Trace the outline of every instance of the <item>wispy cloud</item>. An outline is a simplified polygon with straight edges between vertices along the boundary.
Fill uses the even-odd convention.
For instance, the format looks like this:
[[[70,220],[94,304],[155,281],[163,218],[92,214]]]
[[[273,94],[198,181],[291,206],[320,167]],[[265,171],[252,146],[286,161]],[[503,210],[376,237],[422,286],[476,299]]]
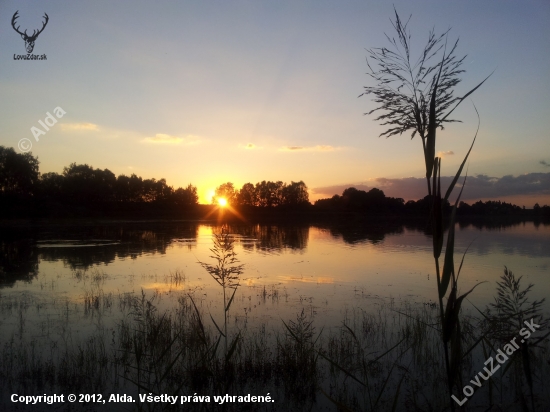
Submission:
[[[153,137],[148,137],[142,140],[144,141],[142,142],[154,144],[169,145],[186,145],[186,146],[199,144],[201,140],[198,136],[191,135],[183,136],[185,137],[179,136],[174,136],[166,134],[162,134],[158,133]]]
[[[455,154],[454,151],[448,150],[450,151],[439,151],[437,154],[437,156],[442,158],[448,156],[454,155]]]
[[[541,160],[539,163],[545,167],[550,167],[550,163],[546,162],[545,160]]]
[[[82,123],[61,123],[61,130],[64,131],[99,131],[99,126],[96,124],[84,122],[80,122]]]
[[[251,150],[260,149],[262,148],[252,143],[248,143],[245,145],[239,145],[239,147],[244,148],[246,150]]]
[[[293,152],[302,151],[313,151],[326,152],[331,151],[340,150],[341,148],[328,145],[318,145],[316,146],[286,146],[279,149],[279,151],[289,151]]]
[[[518,176],[509,175],[498,178],[485,175],[479,175],[467,178],[462,197],[463,200],[475,200],[520,195],[539,195],[550,196],[550,173],[529,173]],[[423,198],[427,193],[426,182],[425,178],[418,178],[411,177],[398,179],[377,178],[356,184],[347,184],[313,188],[312,190],[314,194],[330,197],[336,194],[341,194],[347,188],[352,187],[367,191],[373,188],[377,188],[383,190],[386,196],[403,198],[407,200]],[[448,187],[453,178],[452,176],[441,176],[442,189]],[[458,188],[462,183],[457,183]]]

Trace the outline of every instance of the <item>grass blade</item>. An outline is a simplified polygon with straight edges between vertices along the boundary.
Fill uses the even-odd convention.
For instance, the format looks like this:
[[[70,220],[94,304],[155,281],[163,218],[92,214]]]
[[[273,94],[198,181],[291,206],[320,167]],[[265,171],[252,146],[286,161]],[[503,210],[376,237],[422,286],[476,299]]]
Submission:
[[[232,342],[230,349],[229,349],[225,359],[227,363],[230,360],[236,348],[237,343],[240,338],[240,334],[242,334],[239,332]]]
[[[455,231],[456,209],[466,183],[466,178],[465,176],[461,190],[456,200],[452,210],[449,231],[447,239],[447,244],[445,252],[444,264],[442,274],[439,292],[441,298],[445,296],[452,275],[454,279],[454,250]],[[456,283],[456,278],[453,282]],[[454,288],[456,285],[452,284]]]
[[[400,380],[395,393],[391,411],[394,412],[397,410],[398,401],[400,392],[400,389],[403,381],[405,377],[405,374],[403,374]]]
[[[319,352],[319,356],[323,357],[326,360],[332,365],[337,368],[343,372],[352,379],[364,387],[367,387],[367,385],[356,377],[350,372],[346,369],[331,359],[326,356],[321,352]]]
[[[392,351],[406,339],[405,337],[404,337],[392,347],[385,352],[374,359],[368,362],[369,365],[377,361]]]
[[[352,410],[342,403],[334,399],[329,395],[321,388],[320,387],[321,392],[338,408],[338,411],[347,412],[352,412]]]
[[[471,90],[469,92],[459,99],[458,103],[441,119],[441,122],[443,122],[458,106],[461,102],[478,89],[494,72],[494,71],[489,75],[481,82],[474,88]]]
[[[225,338],[225,334],[222,332],[220,328],[215,321],[211,314],[210,315],[211,319],[219,333]]]
[[[465,164],[468,158],[476,140],[479,131],[480,123],[480,118],[479,113],[474,105],[478,118],[478,124],[476,132],[474,138],[470,147],[463,161],[460,166],[447,191],[444,198],[444,201],[447,201],[455,186],[461,174]]]
[[[233,290],[233,293],[225,309],[226,312],[230,310],[229,309],[231,305],[235,295],[237,289],[235,287]]]
[[[469,244],[463,254],[460,265],[458,271],[456,279],[457,283],[464,261],[465,257],[470,247],[477,238],[474,238]]]

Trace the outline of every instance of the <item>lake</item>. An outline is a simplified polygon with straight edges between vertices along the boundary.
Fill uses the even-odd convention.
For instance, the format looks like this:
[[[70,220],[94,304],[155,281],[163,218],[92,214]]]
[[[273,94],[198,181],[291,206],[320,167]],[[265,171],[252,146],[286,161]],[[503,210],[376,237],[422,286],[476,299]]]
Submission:
[[[317,316],[319,322],[328,327],[341,323],[342,311],[355,305],[367,308],[379,299],[425,303],[436,302],[434,270],[431,240],[421,222],[411,224],[381,223],[324,226],[306,225],[230,225],[228,229],[235,241],[235,251],[244,268],[233,311],[236,316],[279,322],[304,308]],[[103,280],[101,287],[104,294],[117,294],[143,291],[164,296],[162,305],[170,306],[171,297],[182,293],[191,294],[213,313],[218,309],[221,296],[220,288],[198,262],[211,263],[212,232],[219,231],[220,226],[208,223],[175,221],[171,222],[114,222],[78,225],[47,225],[6,229],[2,230],[0,267],[4,271],[0,292],[4,299],[22,297],[41,302],[43,314],[54,301],[79,302],[91,286],[74,273],[101,273]],[[506,266],[518,276],[523,276],[523,284],[534,283],[531,299],[540,299],[550,294],[550,226],[525,222],[490,226],[457,223],[455,254],[456,267],[467,248],[459,284],[463,292],[484,281],[469,297],[471,303],[483,307],[493,299],[496,284]],[[175,283],[173,275],[177,270],[179,278]],[[16,321],[5,319],[8,324]]]
[[[95,393],[102,396],[137,395],[145,391],[173,395],[272,395],[277,403],[260,405],[252,410],[334,410],[334,405],[320,390],[348,404],[373,402],[364,386],[349,381],[349,372],[335,371],[333,361],[339,362],[362,379],[369,379],[371,389],[380,388],[380,410],[390,410],[403,377],[408,376],[400,402],[401,408],[413,402],[419,408],[448,404],[439,331],[436,288],[431,239],[423,221],[403,223],[376,221],[369,223],[319,225],[233,224],[226,226],[242,269],[240,283],[228,313],[228,342],[220,345],[224,323],[223,290],[200,263],[213,264],[213,235],[223,227],[206,221],[53,223],[3,227],[0,236],[0,364],[0,406],[12,408],[11,393]],[[522,288],[534,283],[529,299],[541,299],[550,294],[550,225],[529,222],[492,224],[456,224],[455,263],[457,269],[465,252],[458,290],[463,293],[479,284],[463,305],[464,345],[472,345],[483,323],[470,317],[494,300],[496,284],[506,267],[522,278]],[[464,361],[462,376],[475,376],[486,357],[479,345]],[[542,396],[549,358],[534,365],[539,380],[534,392]],[[512,406],[519,387],[510,391],[506,378],[494,378]],[[239,343],[233,363],[219,363],[224,354],[234,341]],[[489,384],[469,405],[486,408]],[[128,410],[124,404],[111,405],[109,410]],[[75,410],[86,410],[93,405],[83,403]],[[242,410],[238,402],[229,410]],[[321,361],[314,353],[324,353]]]

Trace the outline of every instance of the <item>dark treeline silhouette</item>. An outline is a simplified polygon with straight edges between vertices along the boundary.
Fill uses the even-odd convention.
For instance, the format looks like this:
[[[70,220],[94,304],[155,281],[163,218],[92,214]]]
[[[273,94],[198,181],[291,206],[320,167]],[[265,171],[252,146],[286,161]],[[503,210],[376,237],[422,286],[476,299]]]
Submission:
[[[536,217],[550,217],[550,206],[545,205],[541,207],[537,202],[532,209],[526,209],[509,203],[498,201],[487,201],[485,202],[479,201],[470,205],[464,202],[460,202],[457,212],[460,215],[476,215],[481,216],[485,215],[500,216],[514,216],[528,215]]]
[[[383,191],[375,188],[367,192],[350,187],[340,195],[335,195],[331,198],[317,200],[314,205],[317,210],[332,213],[356,213],[396,215],[419,216],[425,216],[430,213],[433,202],[430,195],[416,201],[410,200],[406,202],[401,198],[386,197]],[[498,201],[479,201],[471,205],[462,201],[457,209],[457,216],[510,217],[550,218],[550,206],[541,206],[536,203],[533,209],[527,209],[509,203]],[[451,207],[448,201],[443,207],[446,214],[450,213]]]
[[[151,217],[185,211],[196,207],[198,199],[196,186],[189,185],[185,188],[175,189],[167,184],[165,179],[144,179],[134,174],[130,176],[122,175],[117,176],[108,169],[95,169],[90,165],[73,163],[64,169],[62,174],[52,172],[39,175],[38,160],[29,153],[17,154],[14,149],[0,146],[0,211],[3,217],[72,217],[76,216]]]
[[[335,194],[332,198],[316,200],[315,207],[326,210],[339,210],[358,211],[373,212],[400,213],[404,211],[405,200],[401,198],[396,198],[386,197],[383,191],[378,189],[374,188],[367,192],[351,187],[343,191],[341,196]]]
[[[274,182],[265,180],[256,184],[248,183],[244,184],[240,190],[235,189],[233,183],[229,182],[223,184],[218,187],[212,200],[212,204],[217,204],[220,199],[225,199],[230,205],[235,206],[275,207],[282,206],[299,206],[310,205],[307,185],[302,181],[287,184],[280,181]]]
[[[313,206],[309,201],[308,188],[303,181],[284,183],[280,181],[263,181],[255,184],[247,183],[237,190],[231,181],[218,186],[212,199],[213,206],[198,205],[197,188],[190,184],[185,188],[174,188],[168,185],[165,179],[144,179],[134,174],[117,176],[108,169],[95,169],[90,165],[72,163],[60,174],[51,172],[40,175],[38,159],[29,153],[19,154],[14,149],[0,146],[0,219],[19,218],[45,218],[88,217],[153,219],[162,218],[179,218],[194,219],[207,217],[219,219],[220,213],[212,213],[222,198],[231,206],[228,213],[223,214],[223,219],[230,220],[237,217],[252,220],[272,219],[281,220],[303,220],[353,216],[367,218],[372,215],[383,214],[387,216],[426,216],[430,213],[432,202],[430,195],[417,201],[386,197],[383,191],[375,188],[367,192],[351,187],[330,198],[317,200]],[[507,218],[531,218],[545,220],[550,219],[550,207],[535,205],[534,209],[527,209],[500,201],[478,202],[471,205],[461,202],[457,212],[459,217],[473,216]],[[447,203],[444,207],[449,211],[451,206]]]

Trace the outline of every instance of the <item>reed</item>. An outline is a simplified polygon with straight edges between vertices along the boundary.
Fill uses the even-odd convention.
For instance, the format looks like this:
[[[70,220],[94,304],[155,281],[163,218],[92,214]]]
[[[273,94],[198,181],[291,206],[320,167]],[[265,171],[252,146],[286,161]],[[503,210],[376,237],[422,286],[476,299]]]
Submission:
[[[488,357],[516,337],[519,331],[523,329],[526,321],[535,323],[541,332],[546,331],[550,323],[550,319],[542,313],[542,306],[545,299],[531,301],[529,294],[534,285],[530,284],[523,289],[521,284],[522,276],[517,278],[512,271],[505,267],[500,282],[497,282],[497,293],[493,303],[488,304],[483,314],[486,333],[483,343]],[[503,369],[501,377],[511,368],[515,371],[512,378],[514,390],[524,408],[528,410],[524,392],[522,387],[526,382],[529,393],[531,410],[535,411],[534,379],[533,366],[534,362],[544,362],[540,352],[539,344],[550,336],[550,331],[533,339],[522,339],[519,343],[520,349]],[[495,403],[491,392],[489,399],[490,404]]]
[[[471,291],[458,296],[459,273],[455,273],[454,260],[454,231],[456,210],[466,179],[452,209],[443,262],[441,266],[440,259],[444,242],[444,209],[462,172],[477,137],[477,132],[468,151],[453,180],[443,196],[441,189],[441,158],[436,156],[436,135],[438,129],[442,129],[445,123],[457,121],[449,117],[461,103],[484,83],[490,75],[461,97],[454,96],[454,88],[461,80],[459,75],[465,71],[461,67],[465,57],[457,58],[455,54],[458,44],[457,39],[447,52],[448,30],[439,36],[430,30],[427,44],[416,62],[411,61],[411,37],[407,22],[403,22],[395,10],[394,26],[398,39],[387,37],[393,49],[379,48],[369,50],[370,59],[377,64],[377,70],[370,69],[369,75],[377,82],[377,86],[365,87],[365,94],[372,94],[379,105],[367,114],[382,110],[383,114],[375,119],[390,127],[380,135],[390,137],[412,129],[411,138],[419,134],[422,144],[428,193],[432,200],[430,219],[433,235],[433,254],[435,267],[440,318],[441,341],[444,352],[450,407],[454,412],[455,404],[451,397],[455,385],[460,378],[461,363],[463,358],[462,337],[459,316],[462,302]]]
[[[236,335],[229,346],[228,327],[228,320],[229,310],[232,304],[237,290],[240,285],[240,275],[243,273],[244,265],[240,264],[236,256],[234,249],[234,241],[229,232],[227,226],[223,226],[219,233],[213,234],[213,247],[209,250],[213,253],[210,257],[216,261],[214,265],[204,262],[198,262],[222,288],[223,292],[223,332],[220,328],[211,315],[211,319],[224,341],[224,355],[227,361],[231,357],[240,336],[240,332]]]
[[[182,291],[169,294],[141,292],[114,295],[112,308],[101,306],[86,315],[84,298],[68,307],[66,301],[56,300],[55,307],[59,313],[49,332],[36,336],[34,302],[26,296],[3,301],[0,310],[3,334],[0,342],[0,409],[10,410],[9,394],[63,393],[125,393],[136,397],[140,393],[180,395],[263,394],[270,392],[276,402],[272,405],[257,405],[250,410],[318,410],[389,411],[448,410],[443,349],[440,343],[439,310],[420,303],[399,303],[378,299],[370,312],[355,306],[342,313],[342,324],[335,328],[320,330],[316,327],[317,320],[306,301],[293,318],[273,325],[264,322],[241,328],[239,341],[227,367],[224,357],[219,355],[222,336],[210,321],[208,311],[199,298]],[[494,376],[477,397],[467,403],[472,409],[481,408],[492,393],[493,405],[502,405],[502,410],[522,410],[517,398],[528,389],[520,352],[503,376]],[[543,386],[550,378],[550,346],[547,338],[529,347],[536,410],[547,410],[550,405]],[[474,317],[462,315],[460,320],[464,347],[473,347],[480,333],[485,334],[484,343],[488,356],[500,347],[494,327],[481,328]],[[484,357],[479,345],[471,352],[464,351],[463,373],[472,377],[477,371],[474,360]],[[136,404],[127,407],[131,410],[171,410],[168,405]],[[216,410],[217,404],[186,404],[186,410]],[[73,328],[86,320],[93,321],[93,329],[77,333]],[[74,404],[74,410],[94,410],[94,404]],[[226,405],[226,411],[242,410],[243,404]],[[263,286],[251,292],[262,297]],[[524,389],[513,386],[520,377]],[[19,318],[23,320],[24,329],[20,335]],[[39,312],[49,322],[45,308]]]

